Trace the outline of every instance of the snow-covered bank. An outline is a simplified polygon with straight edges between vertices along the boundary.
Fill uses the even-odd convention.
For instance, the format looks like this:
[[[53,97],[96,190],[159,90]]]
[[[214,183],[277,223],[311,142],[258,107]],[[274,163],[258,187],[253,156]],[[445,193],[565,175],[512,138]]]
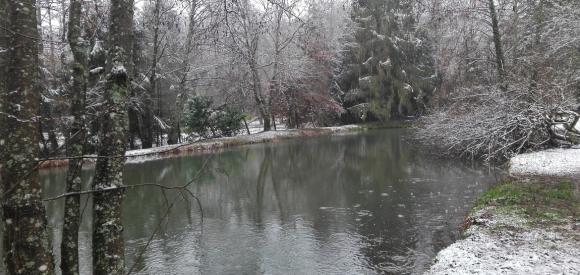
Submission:
[[[359,130],[365,129],[365,127],[356,125],[348,125],[344,126],[305,129],[299,129],[285,130],[262,132],[250,135],[243,135],[232,137],[224,137],[184,144],[163,146],[147,149],[126,151],[127,163],[136,163],[156,159],[194,153],[212,152],[221,149],[229,147],[251,144],[275,142],[281,140],[294,138],[333,135],[345,134],[355,132]],[[67,160],[55,159],[43,162],[41,168],[62,167],[68,164]],[[92,162],[95,160],[87,157],[87,162]]]
[[[439,252],[430,269],[426,274],[580,274],[580,221],[578,217],[580,206],[577,182],[552,178],[551,180],[526,179],[526,181],[501,183],[484,194],[477,203],[475,209],[463,224],[465,238],[460,240]]]
[[[576,148],[560,149],[553,149],[537,152],[518,155],[514,157],[510,160],[510,166],[509,171],[511,175],[517,176],[528,175],[551,176],[576,176],[580,175],[580,147],[574,147]]]
[[[556,226],[548,228],[530,227],[524,217],[511,213],[496,213],[493,208],[487,208],[479,211],[473,218],[477,225],[473,225],[467,230],[468,237],[453,244],[439,253],[434,264],[426,274],[580,274],[580,232],[569,228]]]

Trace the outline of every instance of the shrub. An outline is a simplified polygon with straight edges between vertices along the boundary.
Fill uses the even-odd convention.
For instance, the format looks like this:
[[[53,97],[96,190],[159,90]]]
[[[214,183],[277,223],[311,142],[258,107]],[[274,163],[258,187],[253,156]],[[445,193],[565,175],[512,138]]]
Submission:
[[[216,111],[212,121],[212,125],[214,130],[214,135],[227,136],[234,136],[239,133],[242,128],[241,122],[244,117],[243,113],[236,110],[229,108],[224,109],[226,110],[220,111]]]
[[[192,96],[188,101],[184,118],[184,125],[189,128],[190,131],[199,135],[203,137],[208,137],[210,132],[211,126],[211,115],[212,111],[210,107],[211,107],[212,101],[207,98],[199,96]]]
[[[244,117],[243,113],[235,109],[226,107],[224,110],[215,110],[211,108],[212,103],[211,99],[194,95],[188,102],[185,116],[185,124],[191,132],[193,132],[203,137],[207,137],[234,136],[239,133],[242,127],[242,121]]]

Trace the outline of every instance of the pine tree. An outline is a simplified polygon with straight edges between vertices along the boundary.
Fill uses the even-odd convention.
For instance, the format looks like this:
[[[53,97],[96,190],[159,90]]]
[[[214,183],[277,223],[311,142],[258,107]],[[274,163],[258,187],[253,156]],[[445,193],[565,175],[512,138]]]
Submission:
[[[350,120],[386,120],[419,114],[424,108],[426,103],[433,91],[436,78],[428,40],[424,32],[417,28],[417,23],[413,13],[413,1],[405,0],[360,0],[355,1],[352,14],[353,20],[358,26],[351,48],[344,62],[341,74],[338,81],[341,89],[346,92],[343,97],[343,101],[351,116]]]

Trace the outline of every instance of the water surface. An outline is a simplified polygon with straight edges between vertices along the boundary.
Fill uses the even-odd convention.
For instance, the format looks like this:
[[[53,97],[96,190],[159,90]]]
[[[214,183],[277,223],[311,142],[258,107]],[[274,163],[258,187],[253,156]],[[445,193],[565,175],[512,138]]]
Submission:
[[[356,135],[299,139],[277,143],[238,147],[216,154],[180,157],[127,165],[125,172],[125,184],[157,183],[169,186],[182,185],[194,177],[206,162],[206,168],[189,189],[200,198],[205,216],[204,223],[200,224],[200,213],[195,203],[184,200],[182,195],[174,191],[161,192],[158,188],[140,188],[127,193],[124,209],[127,267],[134,265],[137,274],[374,274],[378,273],[417,274],[425,270],[437,252],[459,238],[459,225],[476,198],[494,179],[485,168],[477,168],[454,161],[429,158],[405,140],[406,130],[379,130]],[[86,206],[81,235],[82,274],[87,274],[91,270],[89,229],[91,203]],[[65,169],[54,169],[40,173],[48,196],[63,192]],[[63,202],[55,202],[47,204],[55,244],[59,242]],[[166,213],[168,204],[177,202],[170,212],[169,218],[162,221],[162,228],[138,261],[138,256]],[[91,180],[93,170],[85,170],[85,185]]]

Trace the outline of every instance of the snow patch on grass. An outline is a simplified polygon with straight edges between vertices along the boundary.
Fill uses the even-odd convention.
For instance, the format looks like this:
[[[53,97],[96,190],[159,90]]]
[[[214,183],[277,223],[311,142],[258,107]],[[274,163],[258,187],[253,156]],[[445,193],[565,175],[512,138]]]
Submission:
[[[522,175],[533,175],[556,176],[567,176],[580,175],[580,148],[575,146],[574,148],[562,149],[554,149],[537,152],[518,155],[514,157],[510,161],[510,174],[515,176]]]
[[[473,215],[475,223],[466,231],[467,237],[453,244],[439,253],[436,258],[435,263],[426,274],[580,274],[580,231],[573,229],[554,226],[545,228],[539,227],[529,227],[527,221],[519,215],[512,213],[501,213],[495,212],[490,216],[489,211],[494,207],[487,207]]]

